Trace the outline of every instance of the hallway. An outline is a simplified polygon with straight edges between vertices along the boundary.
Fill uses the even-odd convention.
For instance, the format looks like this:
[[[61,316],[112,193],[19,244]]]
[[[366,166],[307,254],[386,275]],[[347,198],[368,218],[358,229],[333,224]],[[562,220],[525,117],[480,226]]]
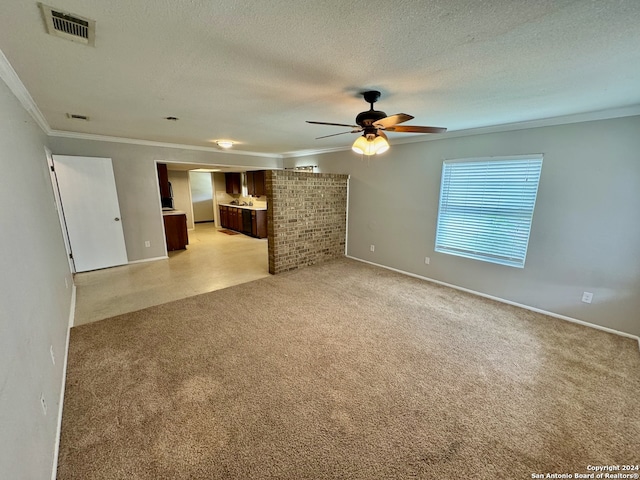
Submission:
[[[268,276],[267,239],[256,239],[242,234],[230,235],[221,232],[211,223],[199,223],[195,229],[189,231],[189,244],[186,250],[169,252],[169,258],[150,262],[138,263],[100,270],[76,274],[74,278],[77,290],[74,326],[84,324],[152,306],[248,282]]]

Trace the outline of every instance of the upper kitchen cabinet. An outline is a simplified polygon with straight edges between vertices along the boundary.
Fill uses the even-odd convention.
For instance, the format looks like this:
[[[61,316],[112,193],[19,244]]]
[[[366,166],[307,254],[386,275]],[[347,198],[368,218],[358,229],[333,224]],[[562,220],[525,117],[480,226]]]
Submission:
[[[159,184],[160,194],[162,198],[167,198],[171,197],[171,193],[170,186],[168,178],[168,170],[166,164],[157,163],[157,167]]]
[[[226,193],[234,195],[242,193],[242,188],[241,173],[237,173],[233,172],[234,173],[225,173]]]
[[[265,181],[265,171],[248,171],[246,173],[248,196],[262,196],[266,194]]]

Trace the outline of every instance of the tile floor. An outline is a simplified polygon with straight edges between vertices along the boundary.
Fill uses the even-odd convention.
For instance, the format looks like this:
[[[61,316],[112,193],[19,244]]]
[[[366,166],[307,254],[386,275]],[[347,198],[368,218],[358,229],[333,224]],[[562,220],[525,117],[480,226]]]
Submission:
[[[240,234],[230,235],[222,233],[211,223],[196,224],[196,229],[189,231],[189,244],[186,250],[169,252],[169,259],[147,262],[76,274],[74,279],[77,289],[75,317],[74,325],[84,324],[155,305],[247,282],[269,276],[268,267],[267,239],[257,239]]]

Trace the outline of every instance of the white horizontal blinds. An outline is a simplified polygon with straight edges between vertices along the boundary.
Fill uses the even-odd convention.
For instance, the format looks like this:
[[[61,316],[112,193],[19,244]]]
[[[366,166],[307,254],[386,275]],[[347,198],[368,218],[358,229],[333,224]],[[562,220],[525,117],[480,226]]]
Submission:
[[[542,164],[542,156],[480,160],[444,161],[443,168],[435,251],[517,267],[524,266],[530,230]]]

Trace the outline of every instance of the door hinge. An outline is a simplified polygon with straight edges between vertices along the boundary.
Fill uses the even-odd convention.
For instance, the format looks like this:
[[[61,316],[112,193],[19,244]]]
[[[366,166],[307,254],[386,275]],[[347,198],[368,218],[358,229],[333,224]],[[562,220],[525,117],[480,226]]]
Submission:
[[[53,173],[54,171],[55,173],[55,169],[53,165],[52,166],[51,164],[50,169]]]
[[[73,259],[73,254],[71,253],[69,253],[69,258],[72,259]]]

